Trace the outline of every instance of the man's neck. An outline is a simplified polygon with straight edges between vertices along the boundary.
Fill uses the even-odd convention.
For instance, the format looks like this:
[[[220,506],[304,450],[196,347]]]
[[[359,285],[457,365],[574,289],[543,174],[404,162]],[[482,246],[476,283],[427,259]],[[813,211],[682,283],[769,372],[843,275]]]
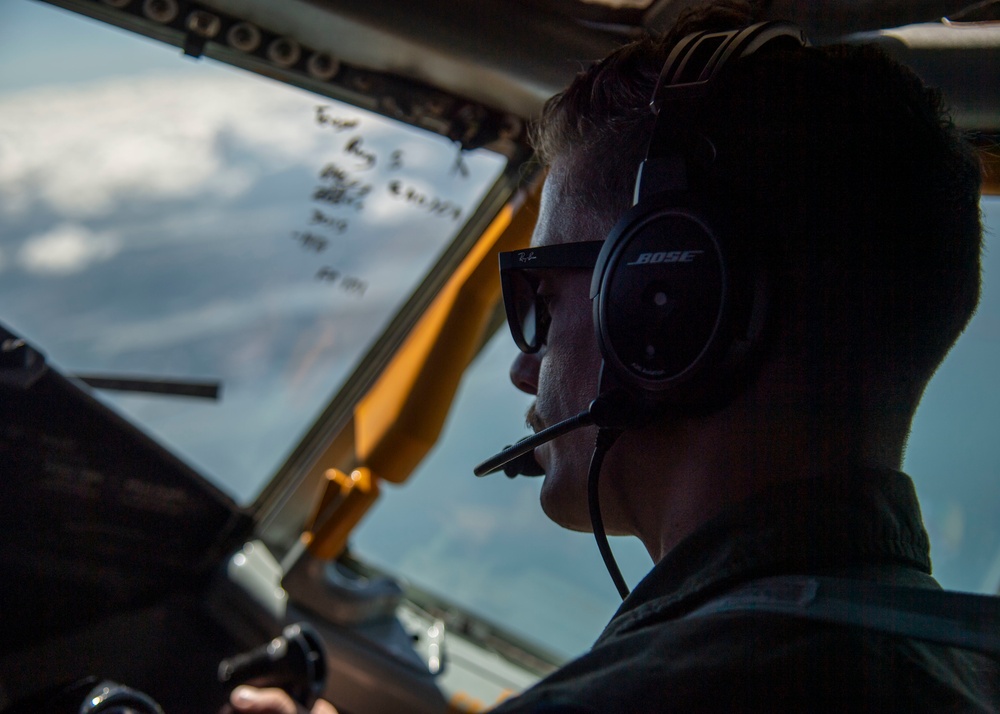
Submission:
[[[842,416],[786,408],[750,417],[737,406],[703,419],[666,420],[620,438],[613,479],[626,488],[627,500],[618,506],[630,522],[630,530],[640,537],[655,563],[660,561],[674,546],[717,514],[773,484],[853,471],[859,466],[883,469],[899,469],[903,444],[885,447],[885,440],[871,440],[867,447],[861,434],[862,424],[846,422]]]

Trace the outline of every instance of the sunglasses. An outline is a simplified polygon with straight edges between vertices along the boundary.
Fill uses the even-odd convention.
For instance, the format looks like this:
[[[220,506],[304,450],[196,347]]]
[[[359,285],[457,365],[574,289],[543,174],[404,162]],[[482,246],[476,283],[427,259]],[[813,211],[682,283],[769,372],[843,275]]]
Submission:
[[[529,354],[537,352],[546,341],[550,318],[546,300],[537,294],[541,276],[538,271],[554,269],[593,269],[605,241],[587,241],[554,245],[509,252],[499,253],[501,286],[508,324],[515,342],[521,351]]]

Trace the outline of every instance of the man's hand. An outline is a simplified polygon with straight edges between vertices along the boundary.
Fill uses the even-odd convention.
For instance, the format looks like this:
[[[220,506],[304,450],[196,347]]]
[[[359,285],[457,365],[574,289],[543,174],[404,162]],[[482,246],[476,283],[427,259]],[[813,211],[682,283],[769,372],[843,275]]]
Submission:
[[[233,691],[230,698],[230,703],[235,711],[248,714],[302,714],[306,711],[294,702],[290,696],[282,689],[274,688],[260,689],[248,686],[238,686]],[[336,709],[328,702],[324,700],[317,700],[309,714],[337,714]]]

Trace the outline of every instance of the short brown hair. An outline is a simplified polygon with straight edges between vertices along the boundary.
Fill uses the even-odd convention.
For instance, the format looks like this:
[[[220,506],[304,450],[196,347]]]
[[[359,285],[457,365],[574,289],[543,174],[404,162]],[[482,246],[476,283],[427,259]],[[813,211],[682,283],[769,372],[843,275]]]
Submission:
[[[865,389],[875,387],[869,398],[915,404],[925,384],[973,315],[979,298],[982,233],[979,208],[980,173],[978,160],[948,118],[939,92],[926,88],[913,73],[871,46],[837,45],[822,47],[772,47],[734,63],[714,85],[694,125],[715,143],[717,158],[711,165],[690,167],[696,189],[728,215],[743,239],[766,258],[775,286],[779,313],[798,318],[800,355],[824,371],[865,369]],[[630,205],[635,178],[654,120],[647,106],[665,59],[678,39],[694,31],[733,29],[753,22],[750,4],[733,0],[690,11],[666,37],[634,41],[580,74],[568,89],[550,100],[533,132],[534,147],[546,164],[565,156],[573,168],[574,192],[587,192],[586,200],[617,216]]]

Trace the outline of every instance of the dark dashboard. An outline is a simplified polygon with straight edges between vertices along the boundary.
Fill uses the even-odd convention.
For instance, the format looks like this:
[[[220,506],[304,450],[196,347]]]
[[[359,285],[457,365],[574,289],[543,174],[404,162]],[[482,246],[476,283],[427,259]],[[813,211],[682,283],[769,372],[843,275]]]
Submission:
[[[223,493],[91,395],[85,387],[48,366],[40,352],[7,329],[0,326],[0,565],[4,578],[0,590],[0,686],[0,708],[45,689],[92,674],[115,679],[149,692],[171,711],[190,710],[190,702],[223,696],[214,678],[219,660],[249,644],[236,640],[205,611],[205,592],[226,559],[252,532],[252,518]]]

